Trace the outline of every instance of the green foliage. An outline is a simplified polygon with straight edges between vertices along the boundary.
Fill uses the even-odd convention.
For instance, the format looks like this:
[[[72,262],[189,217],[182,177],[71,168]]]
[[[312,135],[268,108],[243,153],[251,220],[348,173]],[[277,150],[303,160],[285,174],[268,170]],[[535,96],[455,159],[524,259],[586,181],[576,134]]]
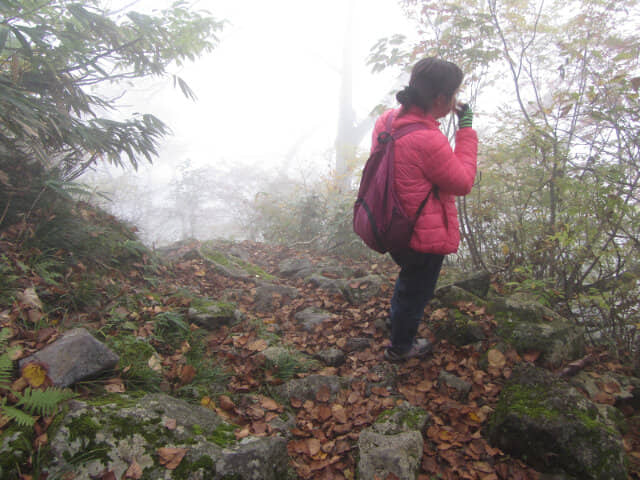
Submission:
[[[115,108],[115,101],[94,95],[87,90],[96,85],[153,76],[167,75],[167,68],[173,62],[179,65],[214,47],[217,41],[215,33],[223,27],[205,12],[197,12],[183,2],[178,2],[152,16],[131,11],[123,15],[106,10],[100,0],[91,0],[80,3],[64,0],[45,2],[5,1],[0,6],[0,92],[0,151],[21,150],[45,165],[51,165],[52,154],[56,154],[55,164],[67,178],[76,176],[101,157],[121,166],[125,154],[132,166],[137,166],[139,156],[151,160],[155,154],[158,141],[169,131],[163,123],[152,115],[140,114],[124,122],[98,116],[97,112]],[[188,98],[195,96],[182,79],[174,76],[174,81]]]
[[[162,312],[155,316],[154,321],[154,335],[157,340],[173,349],[179,346],[184,341],[189,339],[191,333],[189,326],[180,313],[174,312]]]
[[[288,352],[283,352],[274,359],[267,359],[264,365],[265,370],[271,371],[274,377],[286,382],[294,378],[296,374],[306,372],[316,366],[316,362],[310,359],[308,359],[297,353]]]
[[[16,281],[19,277],[9,263],[8,258],[4,255],[0,255],[0,304],[7,305],[11,304],[15,298],[17,290]]]
[[[414,43],[399,35],[382,40],[373,48],[370,61],[374,69],[410,67],[418,57],[436,55],[458,63],[467,75],[461,96],[466,100],[495,101],[495,94],[482,100],[482,93],[500,88],[500,102],[496,107],[480,104],[473,109],[481,112],[480,121],[482,157],[480,167],[482,175],[471,194],[459,202],[461,224],[467,241],[460,252],[461,258],[494,270],[503,270],[515,281],[521,281],[523,270],[531,281],[557,290],[567,300],[599,280],[618,277],[626,270],[637,267],[638,231],[638,199],[640,154],[636,148],[640,129],[637,58],[640,53],[640,43],[632,20],[640,11],[639,1],[606,2],[589,0],[567,4],[558,0],[543,3],[526,0],[492,1],[467,0],[403,0],[401,4],[421,35]]]
[[[298,183],[291,180],[275,182],[265,186],[264,191],[256,196],[251,206],[252,210],[248,226],[252,235],[268,242],[289,245],[305,245],[322,251],[355,256],[369,255],[371,251],[367,249],[353,231],[352,222],[352,211],[356,192],[351,190],[339,191],[334,178],[324,178],[311,185]]]
[[[120,356],[119,367],[122,372],[122,377],[128,389],[133,390],[158,391],[161,380],[161,375],[149,367],[149,359],[156,354],[155,349],[147,342],[125,334],[119,336],[107,338],[107,344]]]
[[[74,393],[68,390],[63,390],[51,387],[44,390],[39,390],[28,387],[21,393],[16,393],[18,400],[16,405],[28,411],[31,415],[49,416],[56,412],[57,407],[60,403],[73,397]]]

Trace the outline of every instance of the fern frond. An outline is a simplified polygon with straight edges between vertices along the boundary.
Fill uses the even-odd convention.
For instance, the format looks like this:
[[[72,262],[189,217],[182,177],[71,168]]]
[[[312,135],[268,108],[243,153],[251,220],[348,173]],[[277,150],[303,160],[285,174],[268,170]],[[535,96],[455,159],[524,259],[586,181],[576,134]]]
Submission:
[[[35,418],[24,412],[23,411],[13,407],[4,405],[0,405],[0,411],[4,416],[8,417],[16,422],[20,426],[25,427],[29,427],[33,426],[35,422]]]
[[[4,353],[0,355],[0,388],[6,388],[9,386],[11,378],[13,367],[13,363],[10,357],[10,353]]]
[[[57,407],[61,402],[70,399],[76,395],[70,390],[65,390],[52,387],[45,390],[35,390],[29,387],[22,393],[16,393],[18,400],[16,406],[21,406],[30,413],[42,416],[49,416],[55,413]]]
[[[8,339],[11,334],[11,330],[8,328],[4,328],[0,330],[0,353],[4,353],[6,349]]]

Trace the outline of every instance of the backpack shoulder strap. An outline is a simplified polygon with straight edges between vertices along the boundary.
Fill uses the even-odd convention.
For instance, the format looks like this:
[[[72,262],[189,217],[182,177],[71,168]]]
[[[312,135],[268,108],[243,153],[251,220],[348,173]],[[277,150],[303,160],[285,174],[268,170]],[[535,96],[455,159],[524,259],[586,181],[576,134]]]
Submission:
[[[394,132],[392,134],[394,141],[408,134],[418,130],[424,130],[429,128],[425,124],[419,123],[412,123],[403,126],[398,129]]]

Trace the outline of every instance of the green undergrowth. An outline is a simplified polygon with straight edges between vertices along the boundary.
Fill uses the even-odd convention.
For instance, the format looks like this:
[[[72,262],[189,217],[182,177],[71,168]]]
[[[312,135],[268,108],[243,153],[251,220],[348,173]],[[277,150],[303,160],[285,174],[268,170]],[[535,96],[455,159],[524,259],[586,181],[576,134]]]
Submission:
[[[253,264],[247,262],[235,256],[224,253],[216,242],[209,241],[203,243],[200,249],[202,256],[208,260],[224,267],[229,267],[238,269],[263,280],[271,281],[276,280],[274,276],[269,274],[259,267]]]

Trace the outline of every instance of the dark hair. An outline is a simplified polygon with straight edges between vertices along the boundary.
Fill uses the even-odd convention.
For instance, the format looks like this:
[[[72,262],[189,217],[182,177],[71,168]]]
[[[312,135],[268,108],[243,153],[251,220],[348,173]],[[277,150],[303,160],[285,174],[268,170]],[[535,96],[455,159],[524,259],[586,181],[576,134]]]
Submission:
[[[430,109],[434,101],[440,94],[444,94],[447,99],[452,98],[456,91],[462,83],[463,73],[459,67],[451,62],[432,57],[428,57],[421,60],[415,64],[412,70],[409,85],[395,95],[397,100],[406,110],[412,106],[417,106],[426,111]]]

